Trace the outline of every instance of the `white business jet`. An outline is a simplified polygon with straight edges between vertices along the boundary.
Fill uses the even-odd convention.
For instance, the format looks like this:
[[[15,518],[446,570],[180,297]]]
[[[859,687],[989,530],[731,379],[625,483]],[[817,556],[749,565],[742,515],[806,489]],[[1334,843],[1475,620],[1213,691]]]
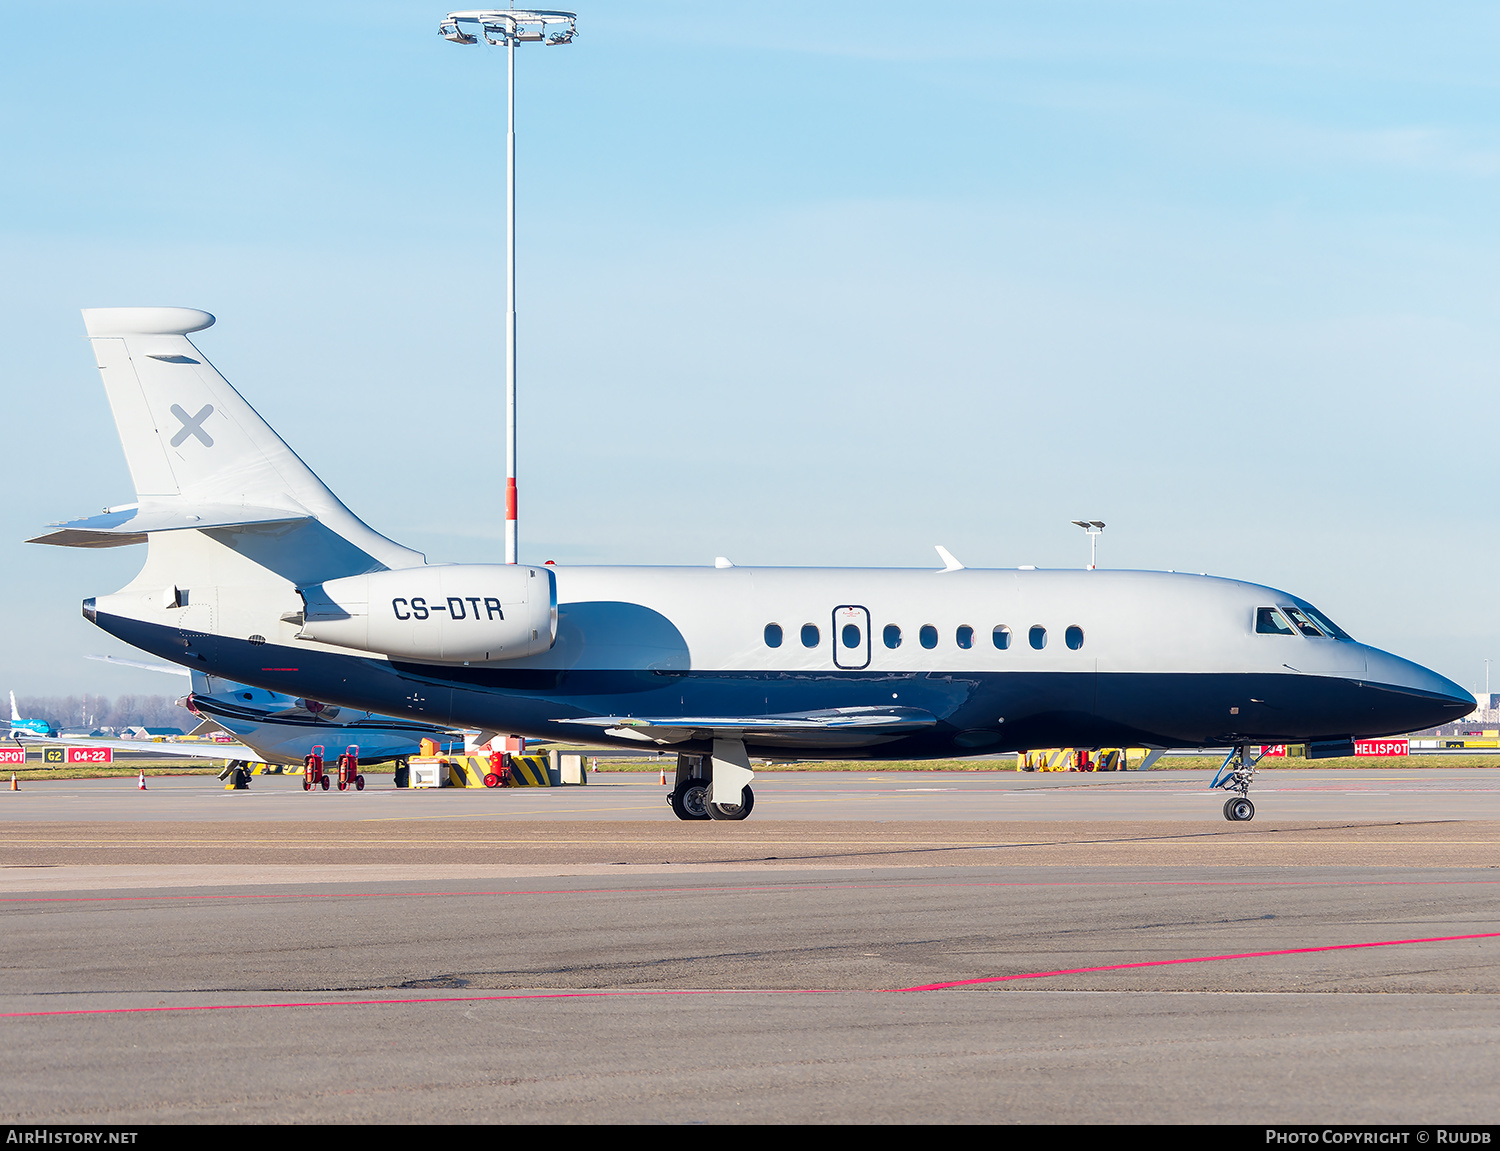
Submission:
[[[1252,744],[1309,743],[1313,755],[1349,753],[1352,738],[1400,733],[1461,717],[1476,705],[1464,689],[1428,669],[1352,639],[1304,599],[1235,580],[1159,572],[971,570],[945,555],[943,570],[742,568],[725,561],[703,568],[435,564],[368,528],[319,481],[186,337],[215,322],[202,310],[159,307],[90,309],[83,313],[134,483],[136,500],[85,519],[57,524],[34,542],[93,548],[147,542],[144,568],[122,591],[84,601],[85,617],[125,642],[192,669],[284,694],[446,725],[679,752],[672,806],[680,818],[743,819],[752,808],[750,755],[867,758],[942,757],[1055,746],[1235,747],[1227,772],[1226,818],[1251,819]]]

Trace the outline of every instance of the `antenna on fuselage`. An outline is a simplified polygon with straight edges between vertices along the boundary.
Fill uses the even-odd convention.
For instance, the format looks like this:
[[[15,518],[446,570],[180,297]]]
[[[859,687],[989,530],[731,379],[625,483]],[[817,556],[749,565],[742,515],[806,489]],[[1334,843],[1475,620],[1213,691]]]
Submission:
[[[1101,521],[1086,521],[1076,520],[1070,522],[1085,530],[1089,537],[1090,543],[1090,559],[1088,570],[1096,570],[1096,553],[1097,539],[1107,525]]]

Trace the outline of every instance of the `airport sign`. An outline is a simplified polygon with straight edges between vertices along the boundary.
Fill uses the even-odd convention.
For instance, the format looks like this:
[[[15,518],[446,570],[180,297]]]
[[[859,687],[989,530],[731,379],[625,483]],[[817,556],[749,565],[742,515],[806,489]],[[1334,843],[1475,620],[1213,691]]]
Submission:
[[[1410,754],[1410,740],[1402,739],[1366,740],[1355,740],[1355,756],[1406,756]]]
[[[0,748],[0,764],[24,764],[26,760],[26,749],[19,747],[13,748]]]
[[[1406,756],[1410,754],[1410,739],[1398,739],[1354,740],[1354,755],[1359,756]],[[1288,745],[1283,744],[1262,745],[1261,756],[1274,758],[1287,757],[1289,753]]]
[[[66,762],[70,764],[110,764],[113,760],[113,749],[108,747],[67,747],[66,752]]]

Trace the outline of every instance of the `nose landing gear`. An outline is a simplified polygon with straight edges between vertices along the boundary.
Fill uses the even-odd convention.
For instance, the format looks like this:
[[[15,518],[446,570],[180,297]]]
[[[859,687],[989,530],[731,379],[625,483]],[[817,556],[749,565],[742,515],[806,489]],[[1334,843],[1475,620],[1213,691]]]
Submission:
[[[1248,821],[1253,819],[1255,808],[1248,795],[1260,755],[1250,756],[1250,745],[1241,744],[1233,748],[1211,783],[1211,789],[1221,788],[1238,794],[1225,801],[1223,809],[1225,819],[1232,822]]]
[[[1247,821],[1253,818],[1254,812],[1254,805],[1248,798],[1240,797],[1234,797],[1225,802],[1223,811],[1226,819],[1230,821]]]

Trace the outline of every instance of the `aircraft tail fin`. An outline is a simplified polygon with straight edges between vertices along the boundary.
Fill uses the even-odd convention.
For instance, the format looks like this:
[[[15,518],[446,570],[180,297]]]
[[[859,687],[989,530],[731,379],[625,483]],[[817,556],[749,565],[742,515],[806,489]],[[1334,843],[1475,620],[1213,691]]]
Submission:
[[[9,692],[10,698],[11,720],[14,722],[19,721],[20,718],[13,689]]]
[[[321,527],[299,525],[324,537],[323,553],[334,535],[339,559],[324,566],[338,574],[422,565],[425,557],[376,533],[345,507],[186,337],[215,323],[211,314],[186,307],[84,309],[83,313],[139,502],[69,524],[35,542],[95,547],[138,542],[154,532],[223,529],[230,533],[288,536],[301,521],[316,520]]]

